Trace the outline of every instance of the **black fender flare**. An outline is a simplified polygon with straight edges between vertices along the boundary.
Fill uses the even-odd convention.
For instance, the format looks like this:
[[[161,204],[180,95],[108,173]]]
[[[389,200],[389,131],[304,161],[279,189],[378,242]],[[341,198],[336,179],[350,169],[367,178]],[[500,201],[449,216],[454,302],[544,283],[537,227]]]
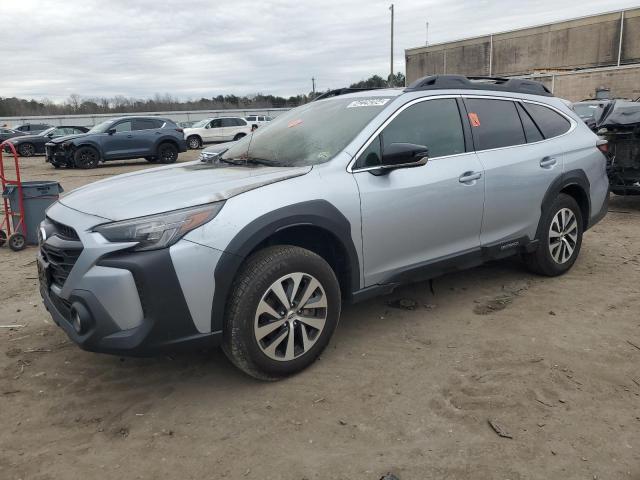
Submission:
[[[562,190],[569,186],[576,185],[584,191],[588,202],[588,212],[587,217],[583,220],[585,231],[589,224],[591,209],[590,183],[584,171],[580,169],[577,169],[565,172],[557,177],[549,186],[543,198],[541,205],[541,215],[536,232],[535,239],[540,239],[542,232],[542,215],[549,207]]]
[[[344,248],[348,259],[351,279],[350,291],[357,291],[360,287],[360,264],[355,246],[351,234],[351,224],[347,219],[335,206],[324,200],[313,200],[299,203],[280,208],[270,212],[252,221],[239,231],[225,249],[214,271],[214,278],[215,284],[211,319],[213,332],[222,331],[227,299],[237,272],[244,261],[255,248],[274,234],[291,227],[300,226],[311,226],[318,227],[327,231],[337,238]]]

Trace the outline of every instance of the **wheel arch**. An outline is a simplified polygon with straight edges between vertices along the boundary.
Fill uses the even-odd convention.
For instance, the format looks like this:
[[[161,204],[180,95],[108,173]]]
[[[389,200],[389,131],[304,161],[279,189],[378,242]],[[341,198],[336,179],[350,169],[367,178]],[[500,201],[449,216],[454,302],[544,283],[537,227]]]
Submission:
[[[590,222],[591,206],[590,187],[590,183],[584,171],[580,169],[576,169],[564,173],[554,180],[547,190],[541,204],[541,214],[536,232],[536,239],[540,239],[542,224],[543,214],[559,194],[564,193],[575,199],[581,211],[583,218],[584,231],[588,229]]]
[[[253,253],[265,247],[278,244],[299,246],[313,251],[325,259],[333,269],[339,281],[343,298],[349,299],[354,291],[360,289],[360,264],[357,252],[351,236],[351,225],[341,212],[326,200],[315,200],[292,205],[275,210],[252,221],[236,234],[225,250],[214,272],[215,285],[212,309],[212,331],[222,330],[227,300],[230,294],[235,277],[242,263]]]

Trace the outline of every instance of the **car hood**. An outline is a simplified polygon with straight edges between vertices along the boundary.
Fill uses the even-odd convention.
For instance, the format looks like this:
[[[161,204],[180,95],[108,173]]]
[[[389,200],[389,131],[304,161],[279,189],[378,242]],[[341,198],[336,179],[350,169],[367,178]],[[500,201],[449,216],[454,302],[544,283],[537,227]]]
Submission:
[[[81,134],[75,134],[58,137],[50,139],[51,140],[47,143],[59,144],[65,141],[73,140],[79,138],[85,137],[91,134],[87,133],[83,133]],[[23,138],[25,137],[20,137]]]
[[[11,137],[9,140],[13,143],[25,141],[35,141],[39,140],[41,141],[46,140],[50,140],[46,137],[45,137],[38,135],[17,135],[19,136]]]
[[[115,221],[139,217],[225,200],[250,190],[283,180],[303,175],[311,171],[312,167],[233,166],[224,164],[210,164],[197,161],[155,168],[121,175],[93,183],[75,190],[61,198],[60,203],[76,210],[96,216]]]

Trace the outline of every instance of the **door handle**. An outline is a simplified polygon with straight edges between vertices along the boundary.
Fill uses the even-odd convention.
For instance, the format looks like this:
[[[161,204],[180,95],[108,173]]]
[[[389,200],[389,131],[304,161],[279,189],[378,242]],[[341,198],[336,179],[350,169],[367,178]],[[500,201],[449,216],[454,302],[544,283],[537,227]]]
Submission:
[[[540,167],[544,168],[548,168],[552,167],[557,164],[557,158],[548,156],[543,158],[540,162]]]
[[[127,138],[133,138],[133,136],[134,135],[131,134],[127,135]]]
[[[481,172],[477,172],[470,171],[463,173],[459,178],[459,182],[462,183],[468,183],[472,182],[481,178],[482,174]]]

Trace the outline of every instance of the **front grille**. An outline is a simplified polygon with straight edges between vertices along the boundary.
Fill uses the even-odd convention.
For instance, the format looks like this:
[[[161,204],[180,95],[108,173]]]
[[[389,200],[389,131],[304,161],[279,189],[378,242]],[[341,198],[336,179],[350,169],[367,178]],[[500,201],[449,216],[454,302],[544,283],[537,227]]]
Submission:
[[[76,262],[82,252],[83,246],[77,234],[73,228],[59,223],[47,218],[43,225],[46,232],[47,239],[41,246],[41,253],[44,260],[49,263],[49,269],[50,278],[52,282],[62,286],[68,277]]]
[[[47,220],[52,224],[53,230],[52,234],[57,235],[65,239],[74,240],[79,240],[79,237],[76,232],[73,228],[54,221],[50,219]]]

